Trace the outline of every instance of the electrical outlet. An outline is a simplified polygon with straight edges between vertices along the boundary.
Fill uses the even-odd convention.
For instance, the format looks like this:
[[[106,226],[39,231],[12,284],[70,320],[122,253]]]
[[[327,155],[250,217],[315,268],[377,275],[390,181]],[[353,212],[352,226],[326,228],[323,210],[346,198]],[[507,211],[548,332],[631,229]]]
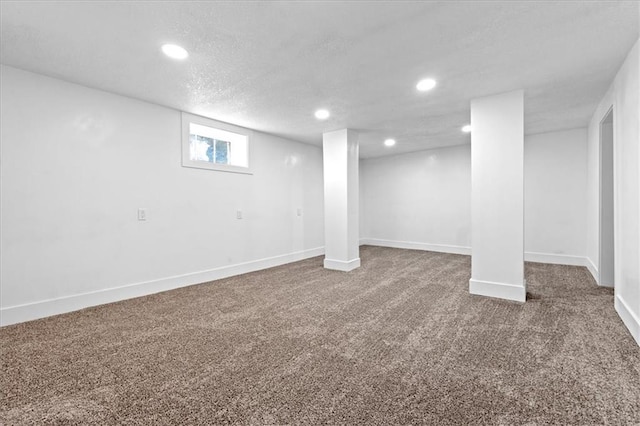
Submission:
[[[298,208],[297,211],[297,216],[302,216],[303,212],[302,208]]]
[[[146,221],[147,219],[147,209],[145,208],[139,208],[138,211],[138,220],[141,221]]]
[[[243,217],[242,212],[241,210],[237,210],[236,214],[236,218],[238,219],[242,219]]]

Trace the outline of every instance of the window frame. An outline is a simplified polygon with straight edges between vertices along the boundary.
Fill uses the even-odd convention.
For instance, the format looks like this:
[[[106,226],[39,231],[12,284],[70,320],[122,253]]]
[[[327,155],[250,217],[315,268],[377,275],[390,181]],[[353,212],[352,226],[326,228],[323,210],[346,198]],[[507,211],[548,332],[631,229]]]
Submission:
[[[181,114],[182,134],[181,138],[182,152],[182,166],[184,167],[243,174],[252,174],[251,164],[251,146],[252,132],[247,129],[201,116],[183,112]],[[245,137],[247,145],[246,147],[247,155],[247,167],[228,164],[221,164],[210,162],[191,160],[190,151],[190,125],[191,123],[212,128],[218,130],[237,134]],[[233,148],[232,141],[230,147]]]

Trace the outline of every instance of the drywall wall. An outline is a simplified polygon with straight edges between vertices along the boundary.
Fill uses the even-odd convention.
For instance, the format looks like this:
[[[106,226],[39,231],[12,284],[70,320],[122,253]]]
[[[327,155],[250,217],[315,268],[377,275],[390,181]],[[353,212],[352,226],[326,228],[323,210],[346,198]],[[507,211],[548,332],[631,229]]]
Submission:
[[[369,244],[470,254],[470,144],[380,158],[361,160],[361,235],[363,244]]]
[[[181,167],[181,112],[4,66],[2,72],[1,188],[2,192],[1,303],[0,320],[6,324],[236,274],[323,253],[323,204],[322,149],[254,131],[251,137],[252,175],[247,175]],[[148,221],[137,221],[138,208],[147,208]],[[243,219],[235,218],[240,209]]]
[[[471,181],[470,145],[465,145],[361,161],[361,243],[470,254],[470,189]],[[586,128],[526,136],[524,149],[525,155],[525,260],[554,263],[584,265],[586,261],[586,172]]]
[[[532,261],[574,264],[584,264],[586,253],[587,152],[587,129],[583,128],[528,136],[525,138],[524,153],[525,175],[525,248],[527,259]]]
[[[640,153],[640,40],[630,51],[609,89],[598,106],[589,124],[588,133],[589,167],[588,210],[588,254],[594,275],[598,280],[599,256],[599,182],[600,176],[599,165],[600,123],[610,109],[613,108],[614,160],[614,237],[615,259],[614,272],[615,302],[616,310],[636,340],[640,345]]]

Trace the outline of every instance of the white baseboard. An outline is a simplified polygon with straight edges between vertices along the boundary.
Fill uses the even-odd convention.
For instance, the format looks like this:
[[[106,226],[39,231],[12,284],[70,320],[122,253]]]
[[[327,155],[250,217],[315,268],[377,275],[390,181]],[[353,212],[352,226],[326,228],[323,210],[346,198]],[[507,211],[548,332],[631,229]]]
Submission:
[[[386,247],[419,250],[466,255],[471,255],[471,247],[450,245],[433,244],[417,242],[398,241],[370,238],[362,238],[360,241],[360,245],[368,245]]]
[[[348,272],[357,268],[360,267],[361,263],[360,258],[353,259],[349,261],[343,261],[324,258],[324,268],[328,269],[341,271]]]
[[[581,266],[587,266],[588,261],[587,257],[570,255],[560,254],[555,254],[532,252],[524,252],[524,260],[530,262],[534,262],[552,264],[566,265]]]
[[[472,255],[472,248],[467,246],[446,245],[417,242],[400,241],[371,238],[362,238],[359,245],[367,245],[418,250],[430,251],[455,254]],[[555,254],[532,252],[524,252],[524,261],[554,264],[581,266],[588,266],[589,261],[586,257],[560,254]]]
[[[175,276],[113,288],[106,289],[14,306],[7,307],[0,309],[0,326],[4,326],[74,311],[85,308],[147,295],[187,286],[198,284],[273,267],[317,256],[324,254],[324,247],[310,249],[248,262],[231,265],[198,272]]]
[[[619,296],[621,295],[616,295],[614,303],[615,308],[620,317],[627,328],[638,345],[640,346],[640,319],[634,313],[630,308],[628,304]]]
[[[526,302],[526,281],[521,285],[486,281],[471,279],[469,281],[469,292],[472,294],[522,302]]]
[[[586,260],[586,265],[585,265],[591,274],[598,285],[600,284],[598,267],[597,268],[590,258],[587,257]]]

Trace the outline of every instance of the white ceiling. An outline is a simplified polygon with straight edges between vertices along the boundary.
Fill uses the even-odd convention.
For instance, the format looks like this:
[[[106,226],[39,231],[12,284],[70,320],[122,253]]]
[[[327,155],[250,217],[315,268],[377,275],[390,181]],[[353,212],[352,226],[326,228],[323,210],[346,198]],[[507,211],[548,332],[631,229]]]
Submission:
[[[584,126],[638,36],[638,1],[565,2],[131,2],[1,2],[1,63],[199,114],[308,143],[320,144],[323,132],[347,127],[359,130],[362,158],[468,143],[470,136],[459,131],[469,120],[469,101],[473,98],[521,88],[525,89],[525,131],[529,134]],[[191,53],[189,59],[180,63],[164,57],[159,46],[170,41],[181,45]],[[418,93],[414,85],[423,77],[434,77],[439,84],[432,92]],[[321,106],[330,110],[333,116],[323,123],[316,120],[312,113]],[[394,148],[384,148],[382,141],[393,136],[398,142]]]

